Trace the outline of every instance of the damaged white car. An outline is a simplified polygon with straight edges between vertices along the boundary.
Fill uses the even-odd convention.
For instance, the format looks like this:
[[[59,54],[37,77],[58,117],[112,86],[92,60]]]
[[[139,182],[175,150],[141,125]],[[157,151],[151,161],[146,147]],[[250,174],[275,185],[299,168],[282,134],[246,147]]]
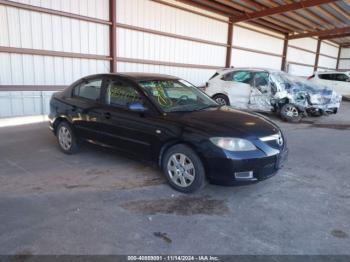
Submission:
[[[263,112],[274,112],[280,115],[282,119],[291,122],[299,122],[303,116],[311,115],[315,116],[325,114],[335,114],[339,109],[342,97],[335,92],[321,85],[296,76],[291,75],[281,71],[266,69],[238,68],[232,69],[224,69],[215,73],[207,83],[205,92],[220,104],[226,105],[230,105],[237,108]]]

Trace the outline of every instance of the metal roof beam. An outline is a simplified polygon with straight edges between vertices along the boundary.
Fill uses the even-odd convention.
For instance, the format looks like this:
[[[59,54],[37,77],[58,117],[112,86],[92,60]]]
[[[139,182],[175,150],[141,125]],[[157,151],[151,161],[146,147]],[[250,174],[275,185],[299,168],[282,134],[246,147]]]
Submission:
[[[344,34],[350,33],[350,26],[346,26],[348,27],[337,28],[328,30],[321,30],[304,33],[292,35],[289,36],[289,39],[295,39],[309,37],[317,36],[320,37],[326,37],[330,35],[334,36]]]
[[[350,36],[350,32],[342,34],[337,34],[333,35],[332,33],[332,35],[320,37],[321,39],[325,40],[339,38],[348,37]]]
[[[255,19],[282,13],[310,7],[328,3],[338,1],[336,0],[302,0],[304,1],[296,2],[279,6],[256,12],[249,13],[236,17],[234,21],[236,22],[240,22]]]

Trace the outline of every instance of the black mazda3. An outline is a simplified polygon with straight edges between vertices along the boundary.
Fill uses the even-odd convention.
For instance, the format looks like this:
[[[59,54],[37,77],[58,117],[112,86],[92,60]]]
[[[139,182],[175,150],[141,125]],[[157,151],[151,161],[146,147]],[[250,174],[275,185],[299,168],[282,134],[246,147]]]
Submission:
[[[187,81],[175,77],[164,75],[137,73],[122,73],[118,74],[101,74],[84,77],[61,92],[55,93],[50,102],[50,127],[57,137],[60,148],[64,153],[71,154],[77,151],[81,141],[87,141],[97,144],[114,148],[139,159],[156,162],[162,169],[170,185],[177,190],[183,192],[192,192],[200,188],[207,178],[211,183],[230,185],[254,182],[270,177],[280,169],[287,158],[288,152],[284,136],[278,126],[263,116],[238,110],[227,106],[221,106]]]

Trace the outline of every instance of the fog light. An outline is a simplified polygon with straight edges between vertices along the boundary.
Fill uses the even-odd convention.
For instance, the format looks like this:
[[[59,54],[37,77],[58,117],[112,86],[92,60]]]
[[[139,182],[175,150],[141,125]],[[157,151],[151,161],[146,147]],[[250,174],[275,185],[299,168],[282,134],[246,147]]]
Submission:
[[[253,171],[247,171],[243,172],[235,172],[235,174],[234,174],[236,179],[252,179],[253,177]]]

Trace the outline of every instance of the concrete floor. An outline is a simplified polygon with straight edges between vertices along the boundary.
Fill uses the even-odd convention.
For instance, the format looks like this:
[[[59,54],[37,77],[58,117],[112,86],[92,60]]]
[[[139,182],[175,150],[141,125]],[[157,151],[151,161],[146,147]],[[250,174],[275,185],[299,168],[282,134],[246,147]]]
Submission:
[[[109,150],[86,144],[77,155],[70,156],[64,155],[58,149],[55,138],[49,131],[46,123],[0,128],[0,254],[202,254],[350,254],[350,167],[350,102],[345,102],[338,115],[306,119],[302,124],[285,124],[275,118],[286,134],[290,150],[290,158],[285,168],[274,177],[258,184],[239,187],[224,187],[209,185],[197,194],[183,195],[172,190],[156,168],[131,160]]]

